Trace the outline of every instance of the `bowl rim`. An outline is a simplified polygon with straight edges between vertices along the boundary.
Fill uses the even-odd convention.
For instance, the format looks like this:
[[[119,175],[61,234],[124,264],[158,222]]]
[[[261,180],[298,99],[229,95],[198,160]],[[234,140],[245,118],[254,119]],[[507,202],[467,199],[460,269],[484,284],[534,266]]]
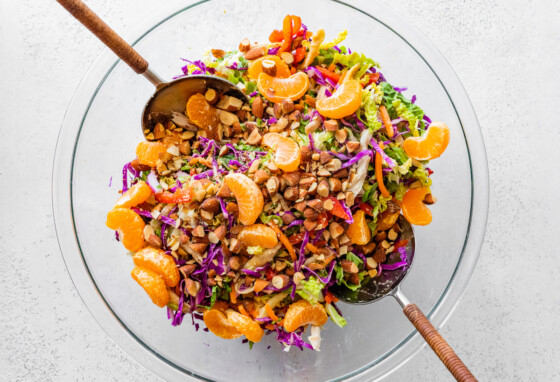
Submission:
[[[69,275],[86,307],[97,322],[109,336],[115,342],[138,363],[162,378],[169,380],[181,379],[212,381],[205,377],[194,373],[170,361],[153,350],[130,330],[113,311],[99,290],[88,268],[79,244],[72,209],[72,186],[73,160],[82,127],[90,107],[98,92],[119,61],[109,49],[105,48],[98,58],[94,61],[80,82],[68,106],[58,135],[52,173],[52,204],[57,240]],[[489,185],[488,166],[482,133],[472,105],[460,81],[448,62],[431,42],[407,20],[386,5],[359,0],[351,3],[340,0],[318,0],[341,4],[365,15],[386,27],[402,39],[424,60],[444,89],[457,115],[466,143],[471,172],[471,201],[469,222],[460,257],[445,289],[433,307],[426,315],[436,328],[441,328],[453,313],[464,293],[475,268],[483,241],[487,222],[489,198]],[[423,348],[426,344],[417,331],[412,326],[409,335],[382,356],[358,369],[335,380],[356,381],[364,377],[380,379],[395,371]],[[175,16],[201,4],[218,0],[185,1],[174,0],[165,5],[148,11],[125,36],[134,46],[153,30]]]

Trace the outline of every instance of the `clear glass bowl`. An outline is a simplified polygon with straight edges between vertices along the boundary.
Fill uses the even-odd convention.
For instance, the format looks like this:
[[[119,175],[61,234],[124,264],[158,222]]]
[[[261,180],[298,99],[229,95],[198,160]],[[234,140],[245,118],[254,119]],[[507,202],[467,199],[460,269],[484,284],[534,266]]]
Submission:
[[[94,64],[80,85],[69,107],[59,135],[53,172],[53,204],[57,235],[67,268],[85,304],[105,331],[137,361],[161,377],[169,380],[272,381],[373,380],[390,373],[421,349],[424,343],[392,299],[384,299],[367,306],[340,305],[350,325],[341,330],[330,322],[324,331],[321,352],[292,350],[286,354],[270,335],[252,349],[238,341],[225,341],[201,330],[197,332],[187,321],[181,327],[171,327],[164,309],[157,308],[131,278],[132,261],[104,224],[106,216],[116,199],[121,177],[121,165],[134,157],[135,146],[142,139],[140,119],[143,106],[154,90],[149,82],[138,76],[107,50]],[[327,41],[346,28],[349,33],[344,44],[379,61],[388,80],[397,86],[409,86],[409,95],[416,94],[419,103],[431,118],[445,121],[451,130],[451,141],[446,154],[429,166],[435,171],[433,191],[439,201],[431,208],[435,219],[431,225],[417,228],[415,265],[401,287],[407,297],[421,307],[436,327],[440,327],[449,316],[463,293],[476,263],[484,235],[488,205],[488,185],[487,162],[479,126],[468,98],[453,70],[427,39],[392,11],[378,4],[364,1],[360,8],[338,1],[316,0],[285,0],[278,2],[240,0],[236,1],[213,0],[195,3],[178,1],[152,12],[129,39],[160,75],[168,79],[180,73],[180,57],[197,58],[210,48],[233,48],[244,37],[264,41],[272,29],[280,27],[283,14],[298,14],[311,30],[326,26]],[[469,344],[454,344],[463,348]]]

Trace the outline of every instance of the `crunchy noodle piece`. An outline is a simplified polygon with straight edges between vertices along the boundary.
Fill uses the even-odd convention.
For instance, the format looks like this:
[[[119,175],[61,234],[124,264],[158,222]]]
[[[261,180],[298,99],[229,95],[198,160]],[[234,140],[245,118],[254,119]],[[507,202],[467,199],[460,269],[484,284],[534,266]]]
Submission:
[[[304,60],[302,64],[301,69],[305,69],[306,67],[310,66],[317,55],[318,55],[321,43],[323,42],[325,37],[325,33],[323,29],[318,29],[312,37],[312,41],[309,47],[309,51],[308,51]]]

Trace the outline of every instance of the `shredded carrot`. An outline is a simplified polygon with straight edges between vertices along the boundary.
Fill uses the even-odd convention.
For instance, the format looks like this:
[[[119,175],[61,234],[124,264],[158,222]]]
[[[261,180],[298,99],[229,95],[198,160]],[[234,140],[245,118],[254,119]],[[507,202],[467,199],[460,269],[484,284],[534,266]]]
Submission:
[[[269,37],[269,41],[274,43],[275,42],[282,42],[284,38],[283,36],[283,32],[280,30],[273,30]]]
[[[324,298],[326,303],[330,303],[332,302],[334,297],[332,293],[329,291],[327,291],[327,293]]]
[[[266,324],[265,327],[266,329],[271,330],[275,330],[275,329],[274,325],[273,325],[269,323],[270,324]]]
[[[284,319],[281,319],[280,322],[277,323],[278,326],[284,326]]]
[[[291,257],[292,261],[296,261],[297,257],[294,249],[288,238],[286,236],[272,220],[268,224],[276,233],[278,236],[280,240],[284,245],[288,251]]]
[[[283,31],[284,40],[282,45],[278,52],[278,54],[282,53],[283,52],[290,52],[291,50],[292,38],[292,18],[288,15],[284,17],[283,24],[283,28],[282,33]]]
[[[240,304],[239,306],[238,304],[238,309],[240,313],[248,317],[251,317],[244,307]]]
[[[382,165],[382,159],[381,154],[377,151],[375,158],[375,174],[379,189],[381,193],[384,197],[390,197],[391,195],[387,189],[386,188],[383,182]],[[380,141],[379,145],[382,150],[383,148],[383,143],[381,142]]]
[[[319,66],[316,66],[316,67],[323,76],[328,78],[335,82],[336,84],[340,80],[341,76],[333,71],[330,70]]]
[[[232,290],[230,293],[230,301],[234,304],[236,304],[237,300],[236,301],[237,294],[235,290]]]
[[[383,123],[384,123],[387,134],[389,137],[393,137],[394,132],[391,120],[387,110],[385,106],[381,105],[379,109]]]
[[[295,66],[294,68],[293,66],[290,70],[291,74],[295,74],[296,70]]]
[[[316,253],[318,250],[318,248],[314,245],[310,243],[307,243],[306,248],[310,251],[314,253]]]
[[[292,34],[297,34],[301,28],[302,23],[301,21],[301,17],[293,15],[289,16],[291,17],[293,23],[292,30]]]
[[[334,72],[334,71],[336,68],[335,64],[333,63],[331,63],[328,67],[327,69],[332,72]]]
[[[267,302],[265,305],[265,310],[268,316],[274,321],[278,321],[279,319],[276,315],[273,310]]]

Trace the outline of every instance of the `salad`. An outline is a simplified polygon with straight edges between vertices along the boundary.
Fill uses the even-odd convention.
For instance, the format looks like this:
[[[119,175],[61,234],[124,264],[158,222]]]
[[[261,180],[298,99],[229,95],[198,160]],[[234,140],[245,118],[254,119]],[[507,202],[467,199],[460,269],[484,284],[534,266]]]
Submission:
[[[131,274],[157,306],[165,308],[173,326],[181,325],[187,314],[197,330],[201,322],[209,332],[225,339],[242,338],[251,345],[272,334],[288,351],[291,346],[320,350],[321,329],[329,319],[341,327],[348,325],[329,288],[335,284],[355,290],[378,275],[407,266],[405,240],[401,240],[397,218],[402,214],[411,224],[426,225],[432,221],[429,205],[434,203],[428,161],[442,155],[449,141],[449,130],[443,122],[432,122],[415,101],[385,79],[377,62],[342,45],[346,31],[327,43],[323,29],[310,31],[297,16],[287,15],[283,21],[283,28],[272,32],[267,43],[253,43],[244,38],[235,50],[213,49],[198,61],[186,60],[182,76],[208,74],[227,78],[248,95],[249,102],[209,88],[188,98],[184,113],[158,123],[136,150],[136,158],[124,165],[122,194],[108,215],[106,224],[132,255],[134,266]]]

